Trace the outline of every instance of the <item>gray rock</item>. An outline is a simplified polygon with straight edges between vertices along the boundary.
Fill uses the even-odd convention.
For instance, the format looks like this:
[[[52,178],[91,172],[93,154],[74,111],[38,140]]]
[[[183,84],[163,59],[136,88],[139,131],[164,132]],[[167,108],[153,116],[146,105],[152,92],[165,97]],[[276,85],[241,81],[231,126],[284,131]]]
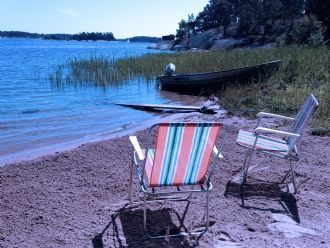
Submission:
[[[177,44],[174,43],[174,47],[173,45],[172,50],[179,50],[177,51],[189,50],[190,48],[190,44],[191,40],[188,38],[189,39],[185,39],[181,41],[178,44],[176,40],[176,42]]]
[[[252,48],[256,47],[261,48],[271,48],[277,45],[273,43],[262,44],[255,39],[251,38],[236,39],[232,38],[228,38],[224,39],[222,34],[218,29],[214,28],[206,31],[202,33],[197,34],[193,37],[182,40],[168,40],[160,42],[147,47],[151,49],[183,51],[188,50],[225,50],[237,48]]]
[[[148,49],[152,49],[167,50],[171,49],[173,47],[174,41],[173,41],[165,40],[167,41],[162,41],[158,43],[153,44],[147,47]]]
[[[192,48],[203,49],[208,49],[213,46],[214,42],[217,40],[222,38],[222,36],[217,29],[211,29],[204,32],[191,37],[190,47]]]
[[[183,51],[188,50],[189,50],[189,47],[183,44],[180,44],[173,46],[171,50]]]
[[[276,43],[269,43],[264,45],[263,45],[259,48],[264,48],[269,49],[267,48],[272,48],[276,47]]]
[[[216,40],[213,45],[210,49],[211,50],[221,50],[232,49],[240,46],[241,42],[242,41],[238,39],[234,39],[230,38],[231,39],[224,39]]]

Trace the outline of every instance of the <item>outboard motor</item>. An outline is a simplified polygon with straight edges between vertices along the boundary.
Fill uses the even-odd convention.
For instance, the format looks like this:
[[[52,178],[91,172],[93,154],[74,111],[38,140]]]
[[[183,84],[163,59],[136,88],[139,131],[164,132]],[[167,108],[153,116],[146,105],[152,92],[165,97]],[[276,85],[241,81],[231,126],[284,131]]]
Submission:
[[[175,65],[172,63],[168,63],[170,64],[166,65],[165,70],[165,75],[170,76],[174,74],[176,69]]]

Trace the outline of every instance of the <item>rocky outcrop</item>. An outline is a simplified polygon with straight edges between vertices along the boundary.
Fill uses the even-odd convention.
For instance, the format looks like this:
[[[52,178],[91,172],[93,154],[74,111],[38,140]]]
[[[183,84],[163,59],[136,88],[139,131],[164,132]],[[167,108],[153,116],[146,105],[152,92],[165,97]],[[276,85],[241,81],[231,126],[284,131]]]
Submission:
[[[240,47],[242,43],[240,39],[235,39],[232,38],[228,39],[223,39],[215,40],[210,49],[211,50],[215,50],[232,49],[238,47]]]
[[[182,51],[191,49],[191,40],[192,39],[189,38],[185,39],[181,41],[176,41],[173,45],[172,50]]]
[[[245,38],[241,39],[233,38],[224,38],[222,32],[218,29],[214,28],[198,34],[194,35],[193,37],[181,40],[174,40],[168,41],[166,40],[152,45],[148,48],[154,49],[183,51],[188,50],[225,50],[237,48],[248,48],[259,47],[270,48],[276,45],[273,43],[265,43],[261,41],[254,38]]]
[[[157,42],[159,43],[154,43],[149,46],[148,45],[148,49],[153,49],[164,50],[168,50],[172,49],[173,46],[175,41],[173,40],[164,40],[166,41]]]
[[[218,29],[211,29],[204,32],[191,37],[190,48],[197,49],[201,49],[205,50],[210,49],[217,40],[222,39],[223,35],[219,33]]]

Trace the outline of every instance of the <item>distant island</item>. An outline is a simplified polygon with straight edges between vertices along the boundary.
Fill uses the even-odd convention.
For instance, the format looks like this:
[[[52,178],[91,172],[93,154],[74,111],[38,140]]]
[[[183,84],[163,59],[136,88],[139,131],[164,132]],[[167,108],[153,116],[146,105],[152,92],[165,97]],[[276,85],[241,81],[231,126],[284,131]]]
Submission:
[[[32,33],[20,31],[0,31],[0,37],[4,38],[29,38],[34,39],[57,40],[71,40],[84,41],[88,40],[93,41],[102,40],[107,41],[140,42],[146,42],[153,43],[161,41],[162,39],[157,37],[141,36],[129,37],[131,38],[117,39],[115,38],[112,32],[83,32],[75,34],[46,34]]]
[[[117,39],[117,41],[132,42],[143,42],[156,43],[162,41],[162,38],[158,37],[141,36],[136,36],[134,37],[122,39]]]

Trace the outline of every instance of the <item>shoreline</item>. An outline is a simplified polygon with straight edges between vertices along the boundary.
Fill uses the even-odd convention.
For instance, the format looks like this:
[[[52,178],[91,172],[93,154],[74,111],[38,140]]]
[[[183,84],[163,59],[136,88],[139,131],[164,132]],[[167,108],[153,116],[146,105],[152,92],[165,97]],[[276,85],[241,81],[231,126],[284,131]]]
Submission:
[[[48,155],[52,155],[69,150],[74,149],[84,144],[102,141],[109,140],[131,134],[145,129],[161,121],[168,121],[188,115],[194,114],[193,112],[185,111],[178,111],[174,112],[168,111],[163,111],[158,114],[151,116],[148,118],[138,122],[133,122],[121,125],[110,130],[106,134],[98,135],[93,134],[77,139],[69,141],[57,143],[50,145],[46,147],[38,148],[34,148],[27,150],[16,152],[10,154],[2,155],[0,158],[0,168],[6,166],[10,164],[33,160]],[[215,105],[219,109],[221,108],[213,101],[207,100],[202,97],[194,97],[191,101],[191,98],[188,102],[187,96],[180,97],[182,104],[187,104],[199,106],[208,106]]]
[[[143,235],[142,207],[127,208],[129,171],[133,150],[128,138],[128,133],[122,136],[93,143],[86,143],[72,150],[65,151],[31,160],[0,167],[1,192],[0,197],[0,246],[9,247],[50,247],[166,247],[166,242],[160,240],[156,241],[145,239]],[[195,241],[199,247],[326,247],[330,242],[330,213],[329,209],[330,189],[330,156],[327,152],[330,144],[330,137],[312,136],[305,132],[298,149],[302,155],[297,167],[298,194],[294,195],[281,193],[279,183],[288,169],[280,159],[256,155],[253,160],[253,168],[248,177],[248,191],[243,200],[239,196],[238,186],[235,179],[239,175],[246,150],[235,144],[238,128],[253,127],[256,121],[220,113],[213,116],[195,113],[175,117],[179,121],[221,121],[227,126],[228,132],[223,151],[224,158],[215,168],[212,180],[214,188],[210,195],[210,230]],[[154,218],[150,223],[150,230],[161,230],[165,221],[175,226],[180,226],[176,215],[187,212],[182,224],[188,229],[200,223],[199,217],[202,212],[203,197],[195,196],[189,203],[179,202],[152,203],[148,209]],[[169,244],[174,247],[188,247],[193,240],[181,239],[170,239]],[[139,130],[133,130],[142,145],[146,142],[149,134],[147,129]],[[138,198],[138,188],[135,181],[133,197]]]
[[[64,142],[51,145],[44,148],[36,148],[28,150],[17,152],[0,157],[0,167],[4,167],[14,163],[29,161],[43,157],[49,155],[53,155],[62,152],[75,149],[84,144],[93,143],[106,140],[109,140],[131,134],[146,129],[151,126],[161,121],[170,121],[183,115],[186,113],[176,113],[178,114],[163,115],[155,116],[151,118],[138,123],[134,122],[120,126],[114,129],[108,134],[96,137],[84,137],[76,140]]]

